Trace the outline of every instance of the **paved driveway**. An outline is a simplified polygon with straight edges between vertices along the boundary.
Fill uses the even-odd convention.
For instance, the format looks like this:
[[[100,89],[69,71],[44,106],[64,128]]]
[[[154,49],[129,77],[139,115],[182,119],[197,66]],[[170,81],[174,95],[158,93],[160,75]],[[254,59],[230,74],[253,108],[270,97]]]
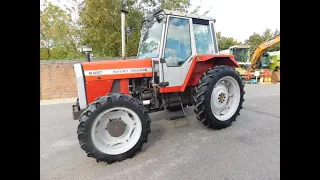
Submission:
[[[152,122],[151,127],[152,131],[149,137],[148,143],[144,145],[141,153],[131,159],[109,165],[105,163],[98,163],[93,159],[87,157],[78,144],[76,133],[78,122],[71,120],[71,103],[40,105],[41,118],[40,125],[40,176],[42,180],[56,179],[77,180],[124,180],[128,179],[145,180],[179,180],[196,179],[231,180],[258,180],[262,179],[275,180],[280,179],[280,84],[274,85],[246,85],[246,90],[244,107],[239,118],[231,127],[221,130],[208,130],[196,123],[196,119],[191,108],[187,108],[188,117],[182,120],[166,121],[164,111],[151,114]]]

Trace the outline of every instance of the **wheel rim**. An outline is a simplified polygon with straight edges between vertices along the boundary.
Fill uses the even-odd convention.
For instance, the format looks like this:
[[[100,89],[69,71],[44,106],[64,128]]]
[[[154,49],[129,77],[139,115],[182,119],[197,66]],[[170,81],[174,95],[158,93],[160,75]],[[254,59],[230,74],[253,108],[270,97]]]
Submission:
[[[139,117],[136,113],[131,110],[124,107],[118,107],[116,108],[109,109],[99,114],[95,120],[92,128],[91,135],[93,143],[96,147],[100,151],[107,154],[114,155],[121,154],[128,151],[133,148],[140,138],[142,130],[141,122]]]
[[[240,101],[240,88],[237,81],[232,77],[230,76],[226,76],[228,77],[224,77],[218,81],[213,90],[211,96],[211,109],[213,114],[218,120],[223,121],[227,120],[233,116],[237,109]]]

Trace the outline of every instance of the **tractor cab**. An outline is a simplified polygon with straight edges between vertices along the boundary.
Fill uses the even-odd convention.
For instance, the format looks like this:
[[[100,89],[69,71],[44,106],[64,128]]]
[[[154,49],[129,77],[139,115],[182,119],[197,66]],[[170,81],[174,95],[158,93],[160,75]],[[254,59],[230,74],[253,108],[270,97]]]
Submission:
[[[259,61],[258,65],[259,64],[260,64],[260,68],[263,69],[264,69],[268,68],[271,63],[270,64],[269,54],[267,52],[263,52],[263,53],[260,58]]]
[[[271,58],[269,54],[269,52],[264,51],[260,57],[257,63],[257,68],[262,69],[268,69],[270,68],[270,64],[271,66],[274,62]]]
[[[250,64],[250,54],[249,50],[250,46],[248,45],[237,45],[233,46],[229,48],[231,52],[232,56],[233,54],[235,58],[240,65],[245,65]]]
[[[143,23],[143,27],[141,33],[141,38],[137,57],[138,59],[151,58],[158,68],[155,68],[155,71],[159,71],[161,75],[160,78],[160,82],[170,82],[169,86],[181,86],[183,83],[191,66],[194,56],[208,54],[218,54],[218,46],[214,27],[215,19],[208,17],[162,9],[152,14],[148,15]],[[161,64],[159,68],[157,61]]]
[[[219,53],[222,54],[228,54],[233,55],[235,59],[238,63],[240,65],[250,65],[250,52],[249,50],[250,46],[248,45],[234,45],[225,50],[220,51]]]

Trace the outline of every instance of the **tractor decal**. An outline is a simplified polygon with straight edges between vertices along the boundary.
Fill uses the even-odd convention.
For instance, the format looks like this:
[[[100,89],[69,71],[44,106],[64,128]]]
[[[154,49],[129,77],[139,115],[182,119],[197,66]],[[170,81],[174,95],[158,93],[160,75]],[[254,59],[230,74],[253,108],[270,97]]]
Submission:
[[[96,70],[92,70],[84,71],[85,76],[92,76],[107,75],[124,74],[141,73],[152,72],[152,68],[128,68],[124,69],[110,69]]]

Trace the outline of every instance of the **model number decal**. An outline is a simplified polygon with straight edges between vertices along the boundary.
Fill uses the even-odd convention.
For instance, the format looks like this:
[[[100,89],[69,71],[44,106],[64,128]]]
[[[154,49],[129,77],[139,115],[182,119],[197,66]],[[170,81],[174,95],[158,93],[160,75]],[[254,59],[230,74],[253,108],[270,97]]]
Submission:
[[[114,69],[98,70],[92,70],[84,71],[86,77],[87,76],[91,76],[108,75],[125,74],[139,73],[143,73],[152,72],[152,68],[130,68],[126,69]]]
[[[88,74],[91,75],[101,75],[102,73],[102,71],[100,70],[98,71],[89,71]]]

